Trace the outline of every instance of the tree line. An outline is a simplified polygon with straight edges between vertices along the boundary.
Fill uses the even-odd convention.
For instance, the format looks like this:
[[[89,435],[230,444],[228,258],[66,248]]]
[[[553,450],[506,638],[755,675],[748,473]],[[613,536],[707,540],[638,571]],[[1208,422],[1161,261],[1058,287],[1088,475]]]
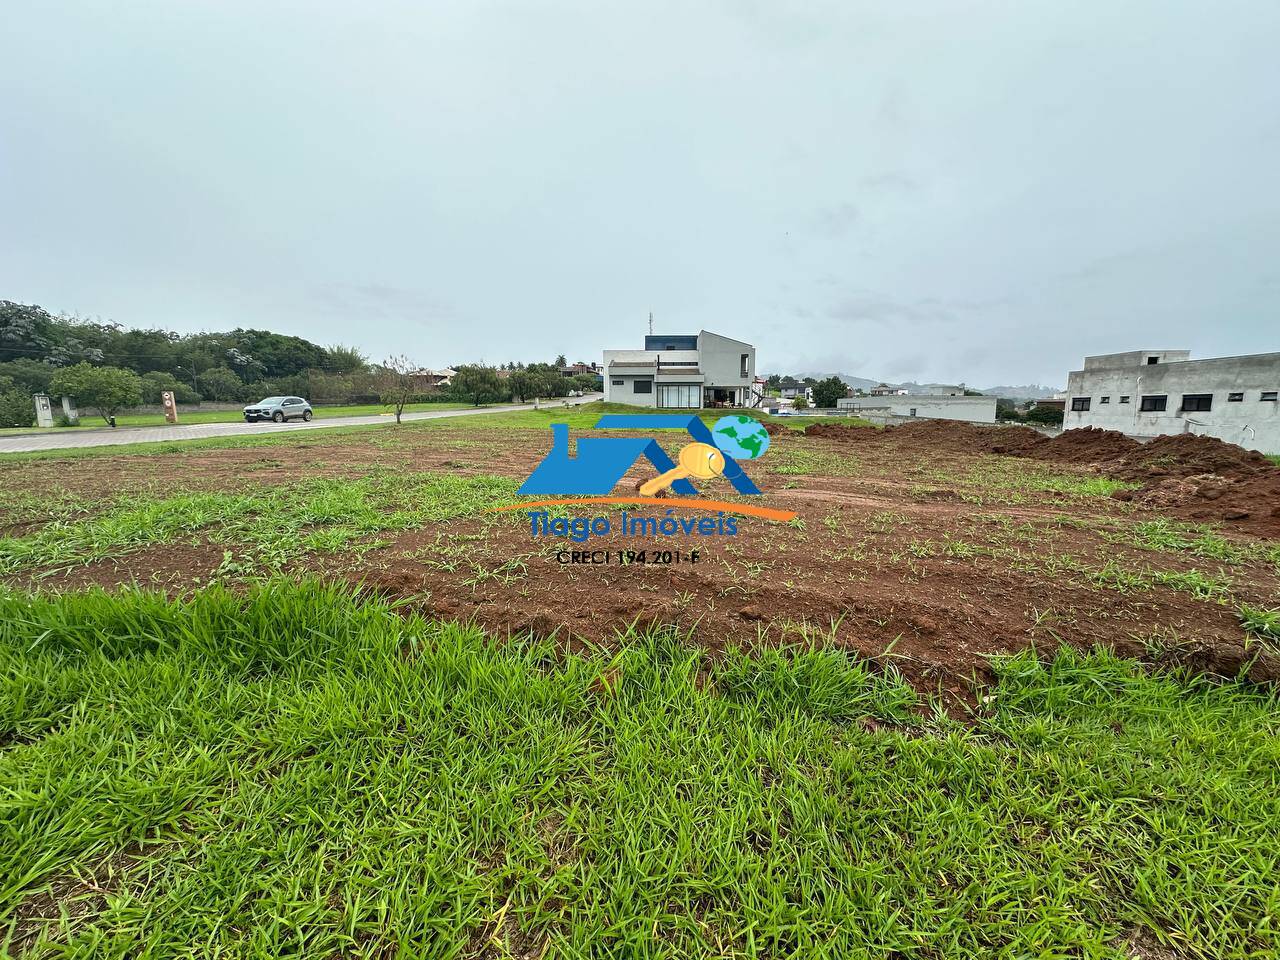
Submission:
[[[237,328],[224,332],[179,333],[161,329],[131,329],[117,323],[54,315],[39,306],[0,300],[0,426],[29,426],[35,417],[31,394],[69,395],[107,419],[127,407],[159,403],[164,392],[172,392],[180,405],[214,402],[251,402],[267,396],[298,395],[320,403],[392,402],[388,396],[407,402],[457,399],[477,403],[567,394],[570,390],[594,388],[595,378],[566,378],[560,373],[566,358],[543,364],[463,365],[459,387],[429,385],[404,356],[373,364],[359,349],[339,344],[323,346],[302,338],[265,330]]]

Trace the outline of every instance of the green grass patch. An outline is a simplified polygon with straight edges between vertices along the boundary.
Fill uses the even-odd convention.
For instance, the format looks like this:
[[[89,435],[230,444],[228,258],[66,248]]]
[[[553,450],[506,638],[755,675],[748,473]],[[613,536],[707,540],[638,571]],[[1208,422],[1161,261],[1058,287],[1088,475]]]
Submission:
[[[1269,559],[1269,548],[1259,545],[1234,542],[1207,527],[1180,523],[1163,518],[1140,522],[1120,534],[1106,534],[1107,539],[1117,542],[1124,542],[1152,551],[1189,552],[1197,556],[1231,564],[1240,564],[1254,560]]]
[[[335,554],[367,546],[370,536],[484,513],[491,506],[513,502],[517,481],[493,475],[461,475],[429,472],[407,473],[381,470],[357,479],[323,479],[268,486],[255,493],[195,493],[155,499],[134,498],[94,516],[56,520],[25,536],[0,538],[0,574],[43,569],[57,570],[110,557],[120,557],[145,547],[171,542],[212,542],[226,547],[223,573],[263,576],[311,553]],[[498,515],[490,515],[492,522],[502,522]]]
[[[1161,586],[1188,593],[1199,599],[1222,601],[1230,594],[1232,584],[1230,580],[1194,569],[1186,571],[1165,571],[1149,569],[1134,570],[1124,566],[1118,561],[1110,560],[1102,568],[1092,571],[1089,575],[1090,582],[1095,586],[1122,592],[1144,591]]]
[[[1243,604],[1239,609],[1239,616],[1243,627],[1248,635],[1273,647],[1280,646],[1280,609],[1266,609]]]
[[[1276,951],[1280,832],[1280,702],[1266,689],[1146,673],[1106,654],[1003,659],[975,726],[910,713],[916,696],[899,680],[834,650],[734,653],[717,662],[669,633],[631,634],[612,652],[564,655],[548,642],[493,642],[474,629],[435,623],[310,582],[274,581],[240,595],[214,588],[181,602],[142,592],[0,596],[0,801],[0,935],[15,954],[73,956],[774,957],[1127,956],[1118,939],[1136,927],[1182,956],[1265,956]]]

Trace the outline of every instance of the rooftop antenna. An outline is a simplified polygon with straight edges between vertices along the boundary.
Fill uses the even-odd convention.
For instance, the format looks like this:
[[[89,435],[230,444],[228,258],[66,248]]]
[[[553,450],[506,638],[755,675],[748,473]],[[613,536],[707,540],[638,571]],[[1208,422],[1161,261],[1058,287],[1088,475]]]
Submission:
[[[650,336],[654,335],[653,334],[653,314],[651,310],[649,313],[649,324],[648,331]]]

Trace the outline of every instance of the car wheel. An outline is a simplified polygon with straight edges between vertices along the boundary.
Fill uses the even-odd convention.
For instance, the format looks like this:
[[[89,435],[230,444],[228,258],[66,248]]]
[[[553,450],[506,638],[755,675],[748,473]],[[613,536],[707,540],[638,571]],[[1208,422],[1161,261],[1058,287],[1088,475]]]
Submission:
[[[285,419],[284,415],[282,411],[276,411],[272,416],[272,420],[277,423],[282,423]]]
[[[313,419],[313,415],[312,411],[308,410],[303,412],[302,418],[305,422],[309,422]]]

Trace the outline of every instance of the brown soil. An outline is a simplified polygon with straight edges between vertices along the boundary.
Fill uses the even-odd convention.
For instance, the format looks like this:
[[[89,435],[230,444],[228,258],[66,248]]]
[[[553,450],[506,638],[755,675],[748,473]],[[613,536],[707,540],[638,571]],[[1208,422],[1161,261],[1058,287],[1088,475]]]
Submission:
[[[487,514],[369,538],[391,542],[363,553],[305,556],[285,571],[313,571],[363,585],[437,617],[476,621],[498,634],[554,635],[568,645],[613,643],[629,624],[675,624],[712,649],[763,643],[836,643],[898,670],[923,688],[941,687],[962,699],[987,672],[988,657],[1025,648],[1108,646],[1127,656],[1260,680],[1280,679],[1280,658],[1245,641],[1235,614],[1235,604],[1280,605],[1280,573],[1267,561],[1225,567],[1188,554],[1142,550],[1125,537],[1135,521],[1196,508],[1217,512],[1280,475],[1260,469],[1248,477],[1161,477],[1131,503],[1019,486],[994,490],[974,469],[983,464],[1014,479],[1051,473],[1089,478],[1092,450],[1114,449],[1114,438],[1094,434],[1058,444],[1062,462],[990,458],[985,449],[1048,451],[1054,442],[1031,430],[925,422],[887,430],[822,425],[776,434],[769,454],[747,468],[765,492],[764,502],[799,514],[792,525],[742,518],[737,536],[647,538],[616,533],[617,512],[591,506],[577,513],[615,518],[615,532],[580,545],[533,536],[524,514]],[[372,467],[524,476],[542,458],[550,441],[539,431],[436,427],[313,441],[305,446],[68,460],[55,468],[39,461],[0,466],[0,490],[26,489],[39,482],[53,493],[99,496],[162,495],[196,489],[246,491],[319,475],[360,476]],[[64,571],[35,571],[7,579],[39,590],[138,582],[179,593],[209,581],[227,546],[196,537]],[[1230,602],[1217,603],[1165,585],[1120,592],[1090,580],[1110,563],[1134,571],[1199,572],[1231,583]],[[616,564],[616,550],[681,550],[680,564]],[[558,548],[615,551],[610,565],[560,563]],[[626,490],[650,474],[638,466],[618,487]],[[709,497],[732,492],[715,480],[702,487]],[[1171,481],[1181,485],[1160,503],[1155,494]],[[665,507],[634,510],[636,514],[663,516]]]
[[[883,429],[814,423],[804,431],[806,436],[877,445],[886,444],[914,450],[927,447],[954,452],[978,452],[1021,457],[1060,464],[1091,465],[1099,472],[1142,485],[1140,491],[1120,493],[1116,499],[1162,509],[1179,518],[1221,524],[1255,536],[1280,537],[1280,470],[1261,454],[1218,439],[1188,434],[1160,437],[1143,444],[1118,432],[1093,428],[1068,430],[1051,439],[1027,427],[988,426],[928,420]]]

